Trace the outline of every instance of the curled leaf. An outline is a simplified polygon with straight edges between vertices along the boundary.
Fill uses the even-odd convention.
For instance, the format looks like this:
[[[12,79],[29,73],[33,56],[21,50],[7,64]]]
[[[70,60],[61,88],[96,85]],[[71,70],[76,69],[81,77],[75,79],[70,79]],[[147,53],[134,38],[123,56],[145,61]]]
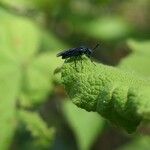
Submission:
[[[137,127],[143,118],[149,119],[150,107],[150,101],[149,103],[150,96],[149,92],[150,86],[148,82],[132,73],[128,72],[109,66],[104,65],[102,64],[98,64],[94,65],[88,58],[82,56],[82,60],[77,61],[76,67],[73,60],[74,59],[70,59],[65,62],[62,68],[62,80],[67,92],[69,96],[73,102],[75,104],[79,107],[86,109],[88,111],[93,111],[97,112],[114,124],[125,129],[130,133],[136,130]]]

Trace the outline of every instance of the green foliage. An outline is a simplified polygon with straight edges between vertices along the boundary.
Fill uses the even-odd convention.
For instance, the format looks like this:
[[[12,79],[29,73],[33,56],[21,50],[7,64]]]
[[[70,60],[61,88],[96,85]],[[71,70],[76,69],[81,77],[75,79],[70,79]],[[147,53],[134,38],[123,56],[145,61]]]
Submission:
[[[76,107],[76,106],[71,103],[71,101],[66,101],[63,105],[64,114],[66,117],[70,126],[74,132],[74,134],[75,134],[79,149],[82,150],[89,150],[91,147],[97,136],[101,133],[104,123],[102,119],[103,118],[100,118],[98,114],[94,113],[89,113],[84,110],[81,109]]]
[[[101,43],[101,47],[96,54],[96,58],[104,60],[108,60],[108,54],[113,59],[108,61],[118,60],[124,56],[124,41],[128,40],[128,45],[132,52],[122,60],[117,69],[99,64],[96,68],[92,63],[85,59],[82,66],[80,60],[77,64],[77,68],[71,61],[65,64],[62,70],[64,71],[65,66],[72,70],[62,78],[67,82],[71,81],[70,87],[66,88],[71,98],[78,105],[89,110],[95,107],[95,101],[99,103],[93,111],[96,111],[113,123],[124,128],[129,132],[133,131],[142,119],[149,119],[149,77],[150,73],[149,68],[150,63],[149,58],[150,54],[149,47],[149,41],[144,39],[149,39],[149,0],[131,0],[127,1],[109,0],[83,0],[61,0],[0,0],[0,116],[1,120],[0,129],[0,149],[4,150],[13,149],[17,150],[20,149],[25,150],[29,149],[44,150],[50,149],[54,136],[54,128],[48,128],[54,124],[64,124],[60,113],[56,113],[56,107],[59,112],[59,100],[64,98],[64,90],[60,87],[61,78],[61,74],[56,74],[61,68],[54,69],[61,64],[61,59],[56,59],[56,51],[66,49],[68,44],[70,48],[75,46],[82,45],[91,47],[97,43]],[[104,122],[97,113],[90,113],[77,108],[68,101],[63,104],[63,113],[66,117],[67,121],[74,133],[79,149],[90,149],[98,134],[101,133]],[[73,149],[73,147],[64,147],[64,145],[71,145],[69,143],[74,143],[73,139],[67,139],[67,144],[63,143],[68,135],[61,125],[58,132],[55,143],[59,146],[53,150],[61,147],[61,149]],[[108,141],[112,140],[106,133],[102,132]],[[130,38],[145,40],[141,42],[130,40]],[[66,137],[59,135],[63,132],[59,131],[62,130]],[[147,143],[141,142],[141,150],[143,145]],[[45,120],[41,119],[40,112]],[[139,145],[136,141],[134,146]],[[72,79],[72,71],[74,75]]]
[[[148,136],[142,136],[137,138],[136,138],[130,143],[129,143],[122,147],[117,150],[149,150],[150,142],[150,137]]]
[[[118,17],[113,16],[109,17],[106,17],[105,15],[105,17],[93,20],[93,21],[88,22],[81,24],[81,27],[82,31],[86,32],[88,35],[94,38],[101,39],[108,41],[118,40],[119,39],[127,37],[131,31],[131,26],[128,24],[122,19]]]
[[[16,99],[19,91],[20,86],[20,82],[19,82],[21,77],[20,73],[17,67],[16,68],[13,64],[5,63],[6,62],[2,60],[6,58],[2,56],[0,52],[0,91],[0,122],[1,120],[0,126],[1,130],[0,131],[0,149],[2,150],[4,150],[8,149],[12,140],[12,138],[14,134],[14,129],[15,131],[17,121],[15,117],[16,113],[16,109],[15,107],[16,103]]]
[[[33,144],[32,146],[37,148],[40,149],[39,147],[43,148],[47,148],[46,149],[52,145],[54,133],[54,128],[48,128],[46,124],[45,124],[41,118],[36,112],[31,112],[22,110],[17,113],[19,113],[19,117],[21,121],[26,127],[27,130],[31,132],[31,136],[32,135],[34,139],[34,143],[31,144]]]
[[[38,104],[44,101],[46,96],[49,95],[47,94],[53,90],[53,88],[52,83],[54,79],[53,72],[54,72],[55,64],[59,64],[61,62],[57,59],[56,61],[55,53],[45,53],[40,55],[31,62],[28,67],[23,80],[25,86],[22,92],[22,96],[29,101],[30,101],[31,105],[34,104]],[[49,65],[50,63],[50,67]]]
[[[147,78],[150,78],[150,68],[149,70],[150,62],[149,60],[150,56],[150,41],[146,41],[140,42],[132,40],[129,40],[128,43],[129,48],[133,51],[132,52],[127,58],[125,58],[120,62],[119,67],[130,71],[135,72],[135,73]]]
[[[13,6],[18,5],[16,4],[23,6],[29,6],[30,3],[30,6],[33,2],[33,0],[29,1],[21,0],[15,0],[11,1],[7,0],[1,0],[2,2],[6,2],[5,3],[10,5]]]
[[[38,51],[40,44],[40,32],[35,24],[28,20],[22,19],[22,18],[9,15],[8,19],[2,17],[1,21],[1,25],[0,32],[2,36],[1,35],[0,43],[1,55],[3,55],[6,57],[4,61],[5,61],[10,58],[10,64],[14,64],[15,67],[18,67],[22,75],[22,86],[21,97],[26,97],[27,100],[27,96],[31,104],[38,103],[42,100],[43,102],[44,98],[52,89],[53,72],[55,68],[55,64],[61,63],[60,62],[60,60],[56,59],[55,55],[56,55],[54,52],[41,54],[39,53],[38,55]],[[51,64],[50,67],[47,65]],[[30,38],[28,37],[30,34]]]
[[[118,126],[125,128],[129,133],[133,132],[139,124],[143,118],[149,119],[150,110],[150,106],[149,99],[150,98],[149,91],[150,87],[149,83],[145,80],[129,72],[126,72],[119,69],[101,64],[94,65],[87,57],[83,57],[82,66],[80,63],[81,60],[77,62],[76,67],[75,67],[73,59],[71,59],[65,62],[62,69],[62,79],[68,94],[71,99],[76,105],[89,111],[95,111],[99,113],[110,121]]]
[[[17,104],[21,107],[31,108],[45,101],[48,94],[52,92],[53,88],[52,83],[54,79],[53,74],[56,65],[60,64],[62,62],[55,57],[56,53],[54,52],[46,52],[41,53],[39,52],[43,35],[36,24],[29,20],[24,18],[15,16],[8,13],[1,9],[0,10],[0,16],[1,20],[0,29],[0,69],[1,67],[0,76],[0,107],[1,119],[0,144],[0,149],[7,150],[13,137],[14,133],[16,129],[16,125],[18,121],[18,116],[15,114],[18,109],[16,105]],[[35,118],[36,122],[40,127],[34,130],[33,126],[34,122],[31,122],[30,113],[25,113],[23,117],[26,117],[25,123],[29,126],[32,126],[31,130],[32,130],[34,136],[34,132],[38,132],[38,135],[40,139],[39,145],[49,145],[48,140],[53,137],[53,134],[49,134],[49,132],[44,126],[44,132],[39,130],[41,126],[43,129],[44,124],[43,120],[37,119],[36,113],[32,116],[31,112],[31,117]],[[46,131],[48,135],[45,134]]]

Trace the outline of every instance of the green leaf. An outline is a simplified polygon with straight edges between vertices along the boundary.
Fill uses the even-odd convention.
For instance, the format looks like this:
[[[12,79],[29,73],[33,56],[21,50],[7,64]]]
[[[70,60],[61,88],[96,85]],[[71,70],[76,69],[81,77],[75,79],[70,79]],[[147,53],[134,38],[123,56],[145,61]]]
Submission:
[[[127,41],[127,43],[129,47],[129,49],[130,47],[134,54],[136,54],[143,55],[148,57],[149,55],[150,57],[150,40],[140,41],[136,41],[131,39]]]
[[[83,57],[82,60],[78,59],[76,66],[75,65],[73,59],[71,59],[65,62],[62,69],[62,80],[66,90],[69,96],[73,102],[75,104],[79,107],[86,109],[88,111],[95,111],[99,113],[104,117],[114,124],[125,129],[130,133],[136,130],[137,127],[143,118],[149,119],[150,113],[150,100],[149,102],[150,96],[149,92],[150,88],[150,85],[148,81],[140,78],[135,74],[109,66],[101,64],[94,65],[87,57]],[[81,64],[80,60],[82,62],[82,66]]]
[[[17,97],[20,87],[20,82],[21,76],[19,71],[17,67],[13,64],[11,64],[5,63],[3,55],[4,54],[0,51],[0,91],[0,122],[1,120],[0,127],[0,149],[3,150],[8,150],[9,147],[11,143],[16,127],[17,120],[16,119],[16,101]]]
[[[27,19],[20,17],[16,17],[12,15],[8,15],[8,17],[6,20],[5,15],[1,17],[0,34],[1,34],[0,41],[0,49],[6,53],[8,53],[14,60],[15,61],[21,65],[25,66],[31,60],[33,56],[38,50],[40,40],[40,36],[39,31],[36,25],[31,21]]]
[[[10,146],[15,130],[17,121],[16,110],[16,106],[19,95],[21,88],[21,81],[24,68],[27,60],[34,54],[37,49],[37,44],[39,37],[37,33],[38,31],[34,26],[32,22],[26,19],[22,19],[21,17],[16,17],[8,13],[1,9],[0,10],[0,16],[1,20],[0,29],[0,69],[1,67],[0,74],[0,100],[1,102],[0,107],[1,121],[0,128],[1,126],[0,137],[0,149],[7,150]],[[30,34],[30,38],[28,37]]]
[[[102,119],[100,118],[98,114],[94,113],[92,113],[86,112],[86,111],[76,107],[76,106],[71,103],[71,101],[67,101],[63,103],[63,107],[64,115],[65,115],[68,122],[73,130],[76,137],[77,142],[80,150],[89,150],[99,134],[101,133],[104,123]]]
[[[0,29],[0,86],[0,108],[1,120],[0,129],[1,127],[0,136],[0,149],[6,150],[10,147],[12,138],[15,131],[16,123],[18,121],[18,117],[16,114],[16,109],[18,109],[15,104],[19,104],[20,108],[22,105],[20,104],[24,103],[29,106],[31,106],[33,96],[34,97],[38,98],[38,102],[40,101],[44,101],[44,99],[50,90],[52,90],[52,83],[54,67],[60,60],[60,59],[56,61],[55,53],[49,53],[42,54],[38,52],[41,45],[40,46],[41,33],[38,28],[36,24],[34,24],[31,20],[24,18],[15,16],[4,11],[4,10],[0,9],[0,16],[1,20]],[[50,136],[50,131],[46,128],[44,123],[39,123],[40,128],[41,132],[45,133],[37,133],[39,137],[41,143],[47,143]],[[29,89],[28,92],[32,94],[29,100],[28,94],[25,93],[25,89]],[[33,124],[41,121],[37,119],[38,121],[33,122]],[[34,129],[32,125],[32,129],[34,133]],[[23,98],[24,102],[21,102]],[[39,100],[39,97],[42,98]],[[36,116],[36,114],[33,115]]]
[[[7,0],[1,0],[1,2],[2,4],[7,6],[8,7],[20,8],[19,11],[20,9],[24,10],[28,8],[33,8],[34,6],[34,0],[27,1],[25,0],[11,0],[13,1]]]
[[[132,142],[128,143],[124,146],[123,146],[117,150],[149,150],[150,146],[150,137],[148,136],[143,136],[141,137],[135,138]]]
[[[46,50],[47,44],[43,43],[43,41],[45,38],[45,32],[42,33],[42,30],[39,30],[38,26],[35,23],[28,19],[21,17],[17,17],[13,15],[9,14],[3,10],[0,9],[1,22],[0,29],[0,35],[1,33],[0,42],[0,50],[3,51],[3,55],[5,55],[4,59],[6,63],[13,63],[17,66],[20,71],[22,75],[22,87],[21,92],[19,97],[21,105],[29,107],[33,105],[34,104],[38,104],[42,102],[44,102],[46,96],[51,92],[53,88],[52,84],[53,80],[53,75],[54,69],[56,65],[60,64],[61,60],[62,59],[56,59],[56,53],[52,52],[46,53],[39,53],[40,48],[45,48]],[[51,49],[55,48],[56,50],[56,45],[60,47],[59,41],[57,41],[55,37],[53,40],[53,36],[46,36],[52,40],[48,42],[51,44]]]
[[[22,92],[23,96],[24,95],[25,101],[28,102],[27,104],[31,102],[33,104],[38,104],[42,102],[44,102],[46,96],[53,90],[53,86],[52,83],[54,79],[54,71],[56,67],[56,65],[61,64],[62,59],[57,59],[56,57],[56,53],[43,53],[33,60],[32,63],[30,63],[27,69],[26,75],[24,77],[24,89]],[[27,105],[24,103],[23,101],[24,105]]]
[[[122,19],[118,17],[114,17],[110,16],[112,17],[105,17],[95,20],[81,24],[81,28],[85,33],[86,31],[86,34],[91,36],[92,37],[96,38],[110,41],[112,40],[116,40],[122,38],[127,37],[131,31],[131,27],[129,26],[127,22],[126,22]]]
[[[60,51],[64,49],[66,49],[67,46],[63,43],[62,42],[62,41],[57,38],[52,32],[47,32],[47,30],[43,31],[42,32],[42,38],[41,42],[42,44],[42,48],[46,51],[51,51],[49,50],[54,51]]]
[[[146,41],[140,42],[132,40],[129,40],[128,43],[129,48],[132,50],[132,53],[128,56],[122,60],[121,61],[119,65],[119,68],[122,68],[126,70],[134,72],[140,75],[140,76],[144,76],[145,77],[150,78],[150,68],[149,70],[150,63],[150,59],[149,61],[150,55],[150,41]]]
[[[43,148],[47,148],[52,144],[55,131],[54,128],[48,128],[47,126],[41,118],[36,112],[31,112],[23,110],[19,110],[21,111],[18,111],[20,120],[25,124],[27,130],[30,131],[34,139],[34,144],[39,147],[39,146]]]

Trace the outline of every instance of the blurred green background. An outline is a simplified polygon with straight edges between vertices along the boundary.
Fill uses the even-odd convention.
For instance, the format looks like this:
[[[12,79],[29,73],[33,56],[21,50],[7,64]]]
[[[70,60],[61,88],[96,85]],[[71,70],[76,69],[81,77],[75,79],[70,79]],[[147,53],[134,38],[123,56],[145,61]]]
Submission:
[[[150,0],[57,0],[0,0],[0,150],[92,150],[150,150],[150,128],[147,122],[143,123],[135,134],[130,135],[110,124],[99,115],[92,112],[87,112],[74,106],[69,100],[61,83],[60,74],[54,74],[61,66],[63,62],[60,58],[56,58],[56,54],[61,51],[66,49],[83,45],[92,48],[99,42],[100,47],[94,51],[93,58],[97,61],[105,64],[117,66],[125,66],[133,71],[137,71],[139,74],[149,78],[150,72],[148,68],[150,64],[149,53],[144,56],[138,52],[142,49],[150,50],[150,21],[149,17],[150,11]],[[136,49],[139,55],[131,55]]]

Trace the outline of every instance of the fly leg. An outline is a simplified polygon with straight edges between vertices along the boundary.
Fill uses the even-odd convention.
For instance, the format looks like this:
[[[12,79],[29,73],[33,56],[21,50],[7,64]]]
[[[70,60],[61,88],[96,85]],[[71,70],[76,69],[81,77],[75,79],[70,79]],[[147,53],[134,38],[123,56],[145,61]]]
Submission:
[[[90,55],[89,58],[94,65],[96,66],[96,65],[93,61]]]
[[[73,57],[74,65],[75,63],[75,69],[76,67],[76,59],[77,58]]]
[[[83,62],[82,56],[79,56],[81,61],[81,66],[83,69],[82,60]]]

